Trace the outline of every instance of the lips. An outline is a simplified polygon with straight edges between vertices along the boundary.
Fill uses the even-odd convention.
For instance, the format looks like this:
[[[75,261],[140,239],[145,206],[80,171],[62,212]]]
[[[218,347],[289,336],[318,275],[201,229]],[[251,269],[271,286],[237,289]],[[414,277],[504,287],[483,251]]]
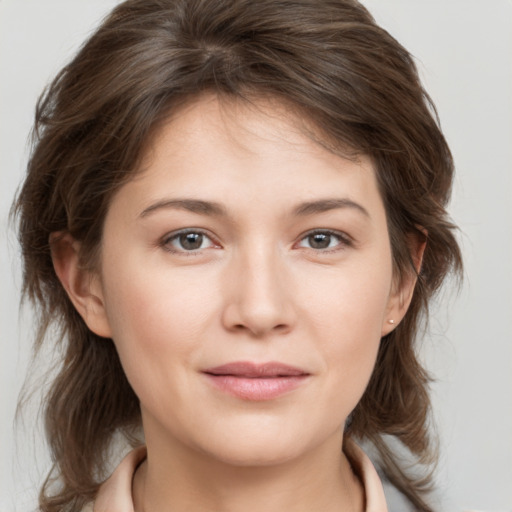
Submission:
[[[257,364],[249,362],[233,362],[227,364],[206,369],[203,372],[213,386],[217,389],[233,396],[246,400],[261,401],[274,399],[290,392],[297,388],[306,381],[310,374],[302,369],[277,362],[270,362],[262,364]]]

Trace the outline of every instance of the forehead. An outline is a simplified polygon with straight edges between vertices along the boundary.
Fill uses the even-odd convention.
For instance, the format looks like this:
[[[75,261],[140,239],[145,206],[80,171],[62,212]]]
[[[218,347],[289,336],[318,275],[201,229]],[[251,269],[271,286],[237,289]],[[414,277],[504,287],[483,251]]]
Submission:
[[[180,108],[159,127],[147,147],[140,169],[129,188],[143,196],[142,201],[155,200],[162,195],[177,195],[207,199],[214,194],[216,201],[229,203],[243,196],[247,207],[254,202],[265,204],[265,200],[273,204],[280,203],[291,208],[291,202],[301,200],[315,200],[317,196],[327,197],[333,194],[355,195],[368,201],[380,201],[373,163],[369,157],[362,155],[347,157],[328,149],[310,123],[293,109],[281,102],[269,99],[250,102],[221,99],[214,95],[204,95]]]

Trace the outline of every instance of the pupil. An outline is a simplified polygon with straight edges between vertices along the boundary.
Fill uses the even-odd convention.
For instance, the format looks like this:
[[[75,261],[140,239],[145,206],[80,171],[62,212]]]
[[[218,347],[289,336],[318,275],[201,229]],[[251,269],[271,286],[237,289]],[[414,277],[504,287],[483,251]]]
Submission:
[[[203,235],[199,233],[188,233],[180,236],[180,243],[184,249],[192,250],[200,248],[202,244]]]
[[[318,249],[322,249],[328,247],[330,243],[330,235],[326,234],[318,233],[310,236],[310,241],[311,247]]]

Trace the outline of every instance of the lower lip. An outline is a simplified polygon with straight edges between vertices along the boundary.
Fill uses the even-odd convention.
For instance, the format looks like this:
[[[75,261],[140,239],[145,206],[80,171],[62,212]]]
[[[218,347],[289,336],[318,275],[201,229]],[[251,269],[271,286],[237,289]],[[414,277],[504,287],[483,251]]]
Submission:
[[[240,377],[229,375],[219,375],[205,374],[213,385],[217,388],[226,393],[245,400],[258,401],[272,400],[292,391],[300,386],[307,379],[308,375],[289,376],[260,378],[254,378]]]

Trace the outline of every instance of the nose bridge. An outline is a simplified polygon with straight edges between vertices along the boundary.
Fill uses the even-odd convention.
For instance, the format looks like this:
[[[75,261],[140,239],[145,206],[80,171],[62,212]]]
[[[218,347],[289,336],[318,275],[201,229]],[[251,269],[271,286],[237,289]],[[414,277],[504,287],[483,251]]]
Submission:
[[[276,330],[283,332],[290,328],[294,320],[289,287],[287,285],[287,274],[284,260],[277,246],[264,237],[260,237],[240,248],[233,262],[233,270],[231,286],[232,292],[226,306],[226,316],[227,326],[232,329],[246,330],[257,336]]]

